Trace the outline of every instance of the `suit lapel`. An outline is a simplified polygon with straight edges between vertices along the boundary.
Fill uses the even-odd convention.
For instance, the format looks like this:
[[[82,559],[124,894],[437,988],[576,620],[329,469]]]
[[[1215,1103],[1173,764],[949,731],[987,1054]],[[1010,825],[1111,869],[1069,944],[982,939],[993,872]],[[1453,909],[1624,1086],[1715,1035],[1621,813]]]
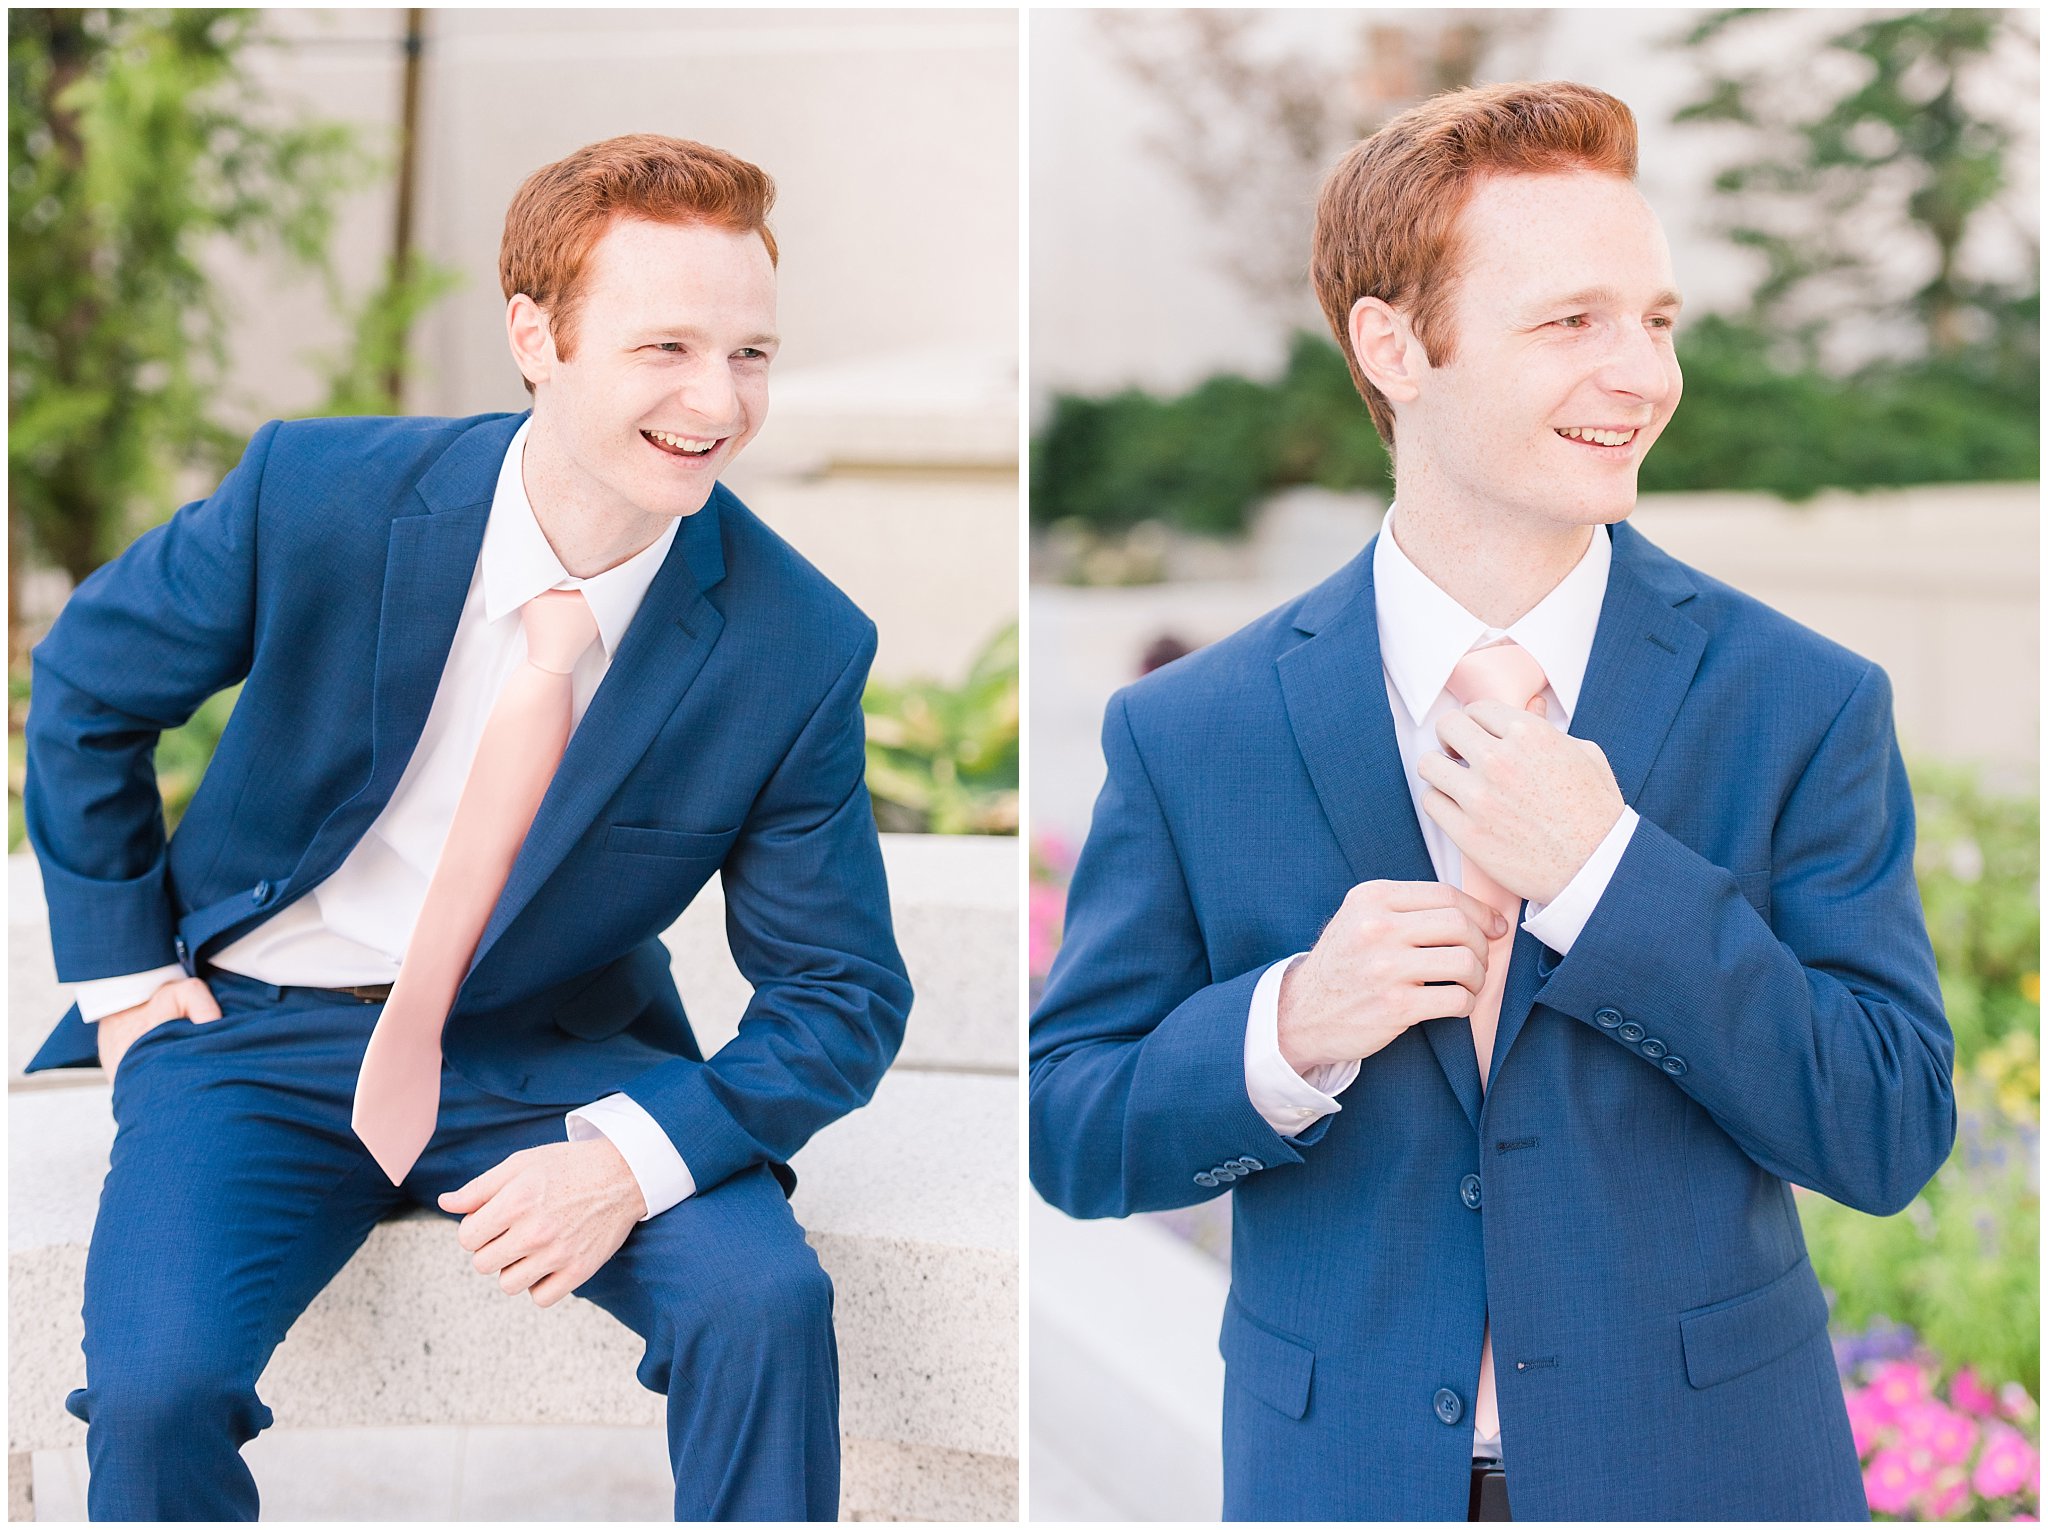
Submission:
[[[529,903],[636,764],[696,678],[722,633],[724,619],[705,594],[724,575],[718,514],[722,490],[683,525],[641,603],[612,662],[570,740],[468,968],[473,973],[507,927]]]
[[[1355,880],[1435,881],[1436,876],[1404,777],[1384,682],[1372,574],[1374,546],[1371,542],[1353,563],[1305,600],[1295,625],[1310,638],[1275,661],[1291,728],[1325,816]],[[1467,1116],[1477,1128],[1480,1086],[1469,1023],[1459,1016],[1426,1022],[1421,1028]]]
[[[1694,677],[1706,643],[1706,632],[1679,608],[1697,591],[1684,570],[1624,522],[1611,526],[1613,557],[1589,663],[1569,732],[1597,744],[1606,756],[1625,804],[1634,806]],[[1524,930],[1518,934],[1505,988],[1489,1077],[1494,1079],[1530,1012],[1542,980],[1536,972],[1537,941]]]
[[[478,558],[503,457],[524,415],[491,419],[462,434],[415,485],[416,505],[391,521],[370,701],[372,762],[364,784],[323,823],[290,881],[298,891],[313,887],[334,871],[389,801],[419,741],[446,663]]]

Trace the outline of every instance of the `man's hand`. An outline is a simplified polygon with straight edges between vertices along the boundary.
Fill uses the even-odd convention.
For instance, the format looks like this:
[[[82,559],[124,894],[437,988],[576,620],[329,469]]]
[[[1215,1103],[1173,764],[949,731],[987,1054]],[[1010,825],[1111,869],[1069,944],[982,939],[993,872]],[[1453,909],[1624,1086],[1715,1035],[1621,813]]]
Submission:
[[[608,1261],[647,1210],[645,1199],[622,1155],[606,1138],[599,1137],[520,1150],[465,1185],[438,1197],[442,1210],[463,1214],[458,1240],[480,1273],[495,1274],[505,1293],[528,1292],[537,1307],[547,1307],[573,1291]]]
[[[1423,756],[1416,773],[1433,788],[1422,797],[1422,810],[1444,829],[1463,854],[1518,897],[1547,904],[1562,892],[1622,816],[1625,806],[1605,756],[1597,744],[1570,736],[1542,718],[1494,700],[1481,700],[1443,716],[1436,731],[1447,752]]]
[[[1278,1010],[1278,1041],[1283,1058],[1300,1074],[1320,1065],[1372,1056],[1415,1024],[1433,1018],[1468,1014],[1484,981],[1489,939],[1506,932],[1506,920],[1490,907],[1461,890],[1439,883],[1380,880],[1354,885],[1309,954],[1283,977]]]
[[[166,1020],[183,1017],[199,1022],[218,1020],[222,1013],[207,984],[199,978],[184,978],[164,983],[143,1003],[102,1017],[95,1025],[95,1037],[100,1063],[110,1080],[129,1047],[143,1033]]]

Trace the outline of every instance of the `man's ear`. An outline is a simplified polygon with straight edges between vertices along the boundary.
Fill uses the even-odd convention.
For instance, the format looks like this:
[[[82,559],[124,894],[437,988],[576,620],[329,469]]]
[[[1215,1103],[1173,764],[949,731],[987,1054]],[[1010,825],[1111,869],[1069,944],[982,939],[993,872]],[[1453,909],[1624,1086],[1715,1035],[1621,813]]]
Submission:
[[[508,341],[515,364],[530,385],[548,380],[557,359],[547,313],[528,294],[516,292],[508,303],[506,318]]]
[[[1404,316],[1378,297],[1362,296],[1353,305],[1348,318],[1348,332],[1352,351],[1364,376],[1391,402],[1412,402],[1418,395],[1417,370],[1424,355]]]

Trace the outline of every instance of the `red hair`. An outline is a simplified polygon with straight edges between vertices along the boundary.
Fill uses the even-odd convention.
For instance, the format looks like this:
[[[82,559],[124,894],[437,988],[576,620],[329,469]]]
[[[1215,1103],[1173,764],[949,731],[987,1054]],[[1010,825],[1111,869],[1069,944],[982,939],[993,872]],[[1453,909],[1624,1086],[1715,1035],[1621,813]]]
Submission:
[[[1310,269],[1315,292],[1383,442],[1393,447],[1393,408],[1362,372],[1349,340],[1349,316],[1359,297],[1374,296],[1403,312],[1433,366],[1449,365],[1456,354],[1451,305],[1466,256],[1459,220],[1477,185],[1487,176],[1588,170],[1634,180],[1637,160],[1636,123],[1628,105],[1603,91],[1569,81],[1472,87],[1439,94],[1400,114],[1349,150],[1325,179],[1318,199]]]
[[[779,259],[776,242],[766,220],[775,198],[774,181],[757,166],[719,149],[688,140],[653,134],[630,134],[594,143],[532,173],[517,191],[507,212],[500,250],[501,285],[507,300],[522,291],[547,313],[558,357],[571,358],[589,254],[616,219],[633,216],[663,223],[704,224],[734,232],[759,234],[772,263]]]

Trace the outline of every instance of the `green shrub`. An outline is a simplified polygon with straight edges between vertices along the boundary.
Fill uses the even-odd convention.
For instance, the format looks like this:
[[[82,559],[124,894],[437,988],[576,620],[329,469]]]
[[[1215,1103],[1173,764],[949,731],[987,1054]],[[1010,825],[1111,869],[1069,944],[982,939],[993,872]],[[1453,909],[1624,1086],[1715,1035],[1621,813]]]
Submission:
[[[868,784],[878,824],[885,831],[1015,834],[1019,821],[1019,637],[1014,622],[993,637],[976,658],[966,679],[956,687],[926,680],[897,684],[871,680],[863,699],[867,720]]]

